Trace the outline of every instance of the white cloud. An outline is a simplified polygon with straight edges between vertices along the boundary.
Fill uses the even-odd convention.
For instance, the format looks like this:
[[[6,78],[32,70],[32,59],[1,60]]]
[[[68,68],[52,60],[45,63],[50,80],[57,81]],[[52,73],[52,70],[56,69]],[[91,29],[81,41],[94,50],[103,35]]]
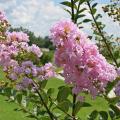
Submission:
[[[12,6],[16,5],[16,0],[0,0],[0,10],[7,10]]]
[[[67,13],[57,4],[57,5],[52,1],[54,0],[0,0],[0,7],[3,11],[3,8],[7,14],[8,18],[13,26],[22,26],[26,28],[28,28],[34,32],[38,35],[44,36],[49,34],[49,30],[51,26],[52,25],[57,21],[61,19],[67,18],[69,17]],[[110,33],[114,33],[120,34],[118,33],[120,30],[116,24],[112,23],[112,20],[110,19],[104,14],[102,21],[106,23],[104,24],[107,24],[106,30]],[[87,33],[91,33],[90,29],[90,25],[88,24],[86,24],[85,27]],[[103,14],[102,12],[101,5],[99,5],[98,10],[99,12]],[[90,16],[87,12],[86,14],[89,18]],[[110,27],[111,26],[113,27]]]

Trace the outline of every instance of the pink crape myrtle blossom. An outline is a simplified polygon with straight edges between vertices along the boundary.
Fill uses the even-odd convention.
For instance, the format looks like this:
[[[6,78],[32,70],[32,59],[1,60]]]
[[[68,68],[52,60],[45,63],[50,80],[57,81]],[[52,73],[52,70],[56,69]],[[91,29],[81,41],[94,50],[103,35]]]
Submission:
[[[118,96],[120,96],[120,81],[119,81],[116,86],[115,89],[115,94]]]
[[[54,77],[55,74],[53,66],[51,63],[47,63],[41,67],[38,62],[41,60],[39,60],[42,55],[42,51],[41,50],[37,45],[33,44],[31,46],[28,44],[29,40],[29,36],[25,33],[21,32],[7,32],[8,25],[8,22],[3,12],[0,12],[0,23],[1,23],[6,26],[2,26],[3,30],[3,32],[0,31],[0,36],[1,38],[3,37],[4,39],[0,39],[0,67],[2,67],[4,72],[6,73],[6,77],[12,82],[15,82],[16,85],[19,90],[21,89],[25,89],[31,87],[33,87],[33,81],[34,79],[39,81],[42,80],[46,80],[52,77]],[[35,60],[37,61],[34,61]]]
[[[39,57],[43,56],[42,55],[42,53],[39,47],[34,44],[31,46],[30,45],[29,52],[31,52],[38,56]]]
[[[7,19],[4,12],[0,11],[0,21],[7,20]]]
[[[93,97],[97,95],[100,92],[104,91],[104,89],[109,81],[113,81],[117,76],[117,74],[114,66],[113,66],[106,61],[105,57],[100,54],[97,46],[93,42],[89,40],[85,34],[81,31],[79,29],[72,21],[61,21],[56,24],[55,24],[51,30],[51,36],[53,44],[56,46],[55,58],[55,62],[58,66],[62,66],[64,70],[64,72],[63,74],[65,78],[65,82],[69,84],[73,85],[73,93],[78,94],[83,91],[87,91],[92,94]]]
[[[120,78],[120,66],[117,70],[117,74]]]
[[[7,35],[7,39],[8,41],[12,41],[25,42],[29,42],[29,37],[26,33],[20,32],[8,32]]]

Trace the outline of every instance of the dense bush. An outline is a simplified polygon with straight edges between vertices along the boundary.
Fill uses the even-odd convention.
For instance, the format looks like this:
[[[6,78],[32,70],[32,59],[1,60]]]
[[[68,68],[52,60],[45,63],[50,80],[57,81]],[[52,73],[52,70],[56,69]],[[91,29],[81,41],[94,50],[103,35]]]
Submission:
[[[120,111],[117,104],[120,99],[120,75],[119,46],[116,42],[112,42],[112,37],[109,37],[104,31],[104,26],[98,19],[103,16],[96,13],[97,9],[96,8],[97,4],[89,0],[72,0],[62,2],[61,4],[65,5],[65,9],[71,16],[71,20],[64,20],[57,23],[51,28],[51,40],[56,48],[54,58],[56,67],[54,67],[48,60],[52,60],[51,56],[53,56],[52,51],[48,52],[42,53],[41,49],[37,46],[40,43],[33,44],[36,38],[31,32],[27,31],[29,35],[32,37],[30,42],[29,40],[29,36],[22,32],[7,32],[9,24],[3,12],[0,12],[0,64],[7,77],[9,81],[0,87],[0,94],[7,96],[11,100],[15,101],[21,106],[22,110],[29,114],[29,117],[39,120],[81,120],[81,118],[78,114],[83,107],[91,107],[91,104],[86,101],[86,96],[91,95],[92,99],[96,100],[96,97],[101,97],[108,102],[109,111],[101,110],[99,111],[95,109],[91,114],[90,112],[86,119],[91,120],[109,120],[107,119],[115,120],[120,119]],[[58,88],[58,92],[54,94],[54,86],[51,88],[45,87],[50,77],[58,77],[59,72],[65,80],[65,84]],[[93,37],[88,36],[80,30],[82,23],[87,23],[91,22],[94,35],[95,35],[96,44],[92,41]],[[84,18],[86,9],[89,13],[92,16],[93,20]],[[112,90],[116,94],[110,98],[109,95]],[[43,46],[46,47],[50,42],[46,41]],[[81,9],[81,5],[88,6]],[[100,53],[104,53],[105,57]],[[43,53],[46,54],[42,57]],[[54,47],[50,48],[53,50]]]

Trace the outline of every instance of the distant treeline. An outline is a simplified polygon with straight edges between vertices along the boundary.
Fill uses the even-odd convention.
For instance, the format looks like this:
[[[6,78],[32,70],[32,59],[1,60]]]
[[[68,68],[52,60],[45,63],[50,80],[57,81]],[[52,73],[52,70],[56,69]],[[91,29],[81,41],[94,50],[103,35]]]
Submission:
[[[41,48],[47,48],[51,50],[54,50],[55,49],[51,42],[49,37],[47,36],[43,38],[40,36],[36,37],[38,36],[35,36],[34,32],[31,31],[27,29],[22,27],[14,28],[11,27],[9,30],[10,32],[14,31],[18,32],[23,31],[23,32],[28,34],[30,40],[29,45],[35,44]]]

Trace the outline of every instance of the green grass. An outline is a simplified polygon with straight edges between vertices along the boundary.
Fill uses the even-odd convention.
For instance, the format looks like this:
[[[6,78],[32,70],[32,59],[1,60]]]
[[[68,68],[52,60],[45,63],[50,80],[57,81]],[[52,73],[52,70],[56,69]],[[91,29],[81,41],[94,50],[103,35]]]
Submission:
[[[19,111],[19,112],[14,111],[14,109],[18,107],[15,103],[11,102],[9,102],[5,101],[6,98],[2,96],[0,96],[0,120],[33,120],[28,118],[27,119],[26,114],[23,113]],[[92,103],[92,107],[83,108],[79,111],[78,115],[83,119],[81,120],[87,120],[87,115],[94,110],[98,110],[99,111],[104,110],[108,110],[108,106],[106,101],[102,98],[98,97],[94,100],[92,100],[90,96],[86,96],[86,102],[90,103],[91,105]],[[55,88],[55,95],[57,92],[57,88],[62,85],[64,85],[64,82],[61,80],[55,79],[50,80],[47,84],[47,88]],[[0,80],[6,79],[5,78],[5,77],[2,71],[0,71],[1,75],[0,76]]]

